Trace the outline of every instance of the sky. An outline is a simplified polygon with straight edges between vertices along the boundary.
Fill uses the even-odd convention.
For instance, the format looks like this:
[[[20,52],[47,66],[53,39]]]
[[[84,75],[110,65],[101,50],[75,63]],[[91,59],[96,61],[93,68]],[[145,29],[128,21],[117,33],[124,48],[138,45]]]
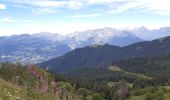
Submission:
[[[107,27],[111,27],[120,29],[121,28],[133,28],[137,27],[144,26],[151,29],[170,26],[170,0],[0,0],[0,36],[18,34],[29,33],[31,34],[41,32],[48,32],[57,33],[65,35],[77,31],[83,31],[89,29],[93,29]]]

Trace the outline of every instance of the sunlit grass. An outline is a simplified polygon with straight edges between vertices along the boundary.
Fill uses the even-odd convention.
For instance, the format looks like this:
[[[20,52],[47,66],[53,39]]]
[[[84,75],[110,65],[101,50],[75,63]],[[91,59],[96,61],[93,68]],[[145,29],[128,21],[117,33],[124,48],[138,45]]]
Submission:
[[[26,100],[26,90],[16,86],[17,85],[14,85],[1,79],[0,80],[0,100]]]
[[[121,72],[127,75],[127,76],[130,75],[138,77],[144,79],[151,79],[153,78],[142,74],[139,74],[125,71],[122,69],[121,69],[117,66],[110,66],[108,69],[114,72]]]

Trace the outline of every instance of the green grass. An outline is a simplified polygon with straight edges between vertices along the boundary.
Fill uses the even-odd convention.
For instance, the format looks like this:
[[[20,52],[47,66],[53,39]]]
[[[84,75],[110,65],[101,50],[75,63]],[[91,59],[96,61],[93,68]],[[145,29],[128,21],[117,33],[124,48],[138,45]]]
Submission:
[[[117,82],[115,82],[109,81],[111,82],[107,82],[107,86],[112,87],[114,87],[116,83]],[[132,83],[128,83],[128,85],[130,88],[134,85]]]
[[[57,98],[54,93],[42,93],[31,90],[29,92],[27,89],[23,88],[11,83],[12,82],[8,82],[4,80],[0,79],[0,100],[60,100],[58,96]],[[69,98],[69,100],[79,100],[81,99],[77,96],[75,94],[73,99]]]
[[[133,96],[127,100],[144,100],[144,96],[146,95],[142,95],[140,96]],[[165,93],[164,96],[164,100],[170,100],[170,93]]]
[[[0,80],[0,100],[26,100],[26,90],[16,86],[17,85],[14,85],[1,79]]]
[[[112,66],[108,67],[108,69],[114,72],[120,72],[124,74],[125,75],[129,76],[133,76],[137,77],[141,79],[153,79],[150,77],[142,74],[138,74],[130,72],[125,71],[117,66]],[[115,82],[107,82],[107,84],[109,87],[113,87],[115,84]],[[131,88],[133,85],[133,83],[128,83],[129,87]]]
[[[166,89],[170,90],[170,86],[162,86],[162,88],[166,88]]]
[[[139,74],[125,71],[122,69],[121,69],[117,66],[110,66],[108,69],[114,72],[121,72],[127,75],[130,75],[138,77],[144,79],[151,79],[153,78],[142,74]]]
[[[144,95],[140,96],[134,96],[127,100],[143,100],[144,96]]]
[[[27,89],[22,88],[17,86],[18,85],[12,84],[9,82],[5,81],[1,79],[0,80],[0,100],[54,100],[55,95],[53,94],[46,93],[48,94],[35,92],[32,91],[28,92]]]
[[[119,71],[124,71],[121,69],[117,66],[110,66],[108,69],[114,72]]]
[[[115,82],[107,82],[107,86],[112,87],[115,85]]]

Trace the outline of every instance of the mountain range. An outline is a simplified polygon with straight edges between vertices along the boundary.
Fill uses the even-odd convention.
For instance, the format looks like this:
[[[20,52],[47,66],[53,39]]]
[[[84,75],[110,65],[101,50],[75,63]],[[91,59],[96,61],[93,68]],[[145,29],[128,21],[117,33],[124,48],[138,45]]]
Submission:
[[[148,28],[142,27],[136,28],[132,30],[128,29],[119,29],[109,28],[105,28],[97,29],[84,31],[82,32],[75,32],[64,36],[56,33],[50,33],[46,32],[36,33],[32,35],[27,34],[8,36],[4,36],[0,37],[0,62],[8,61],[11,62],[15,62],[17,61],[23,63],[38,63],[46,61],[56,57],[62,56],[72,50],[76,49],[77,48],[81,48],[90,45],[103,45],[107,43],[107,44],[112,45],[123,47],[123,46],[127,46],[131,44],[147,40],[151,40],[165,36],[166,36],[170,35],[170,27],[165,27],[158,29],[152,30],[146,29]]]
[[[101,45],[94,45],[76,49],[60,57],[55,58],[51,60],[44,62],[40,64],[43,67],[47,67],[51,70],[59,72],[65,72],[79,68],[98,67],[107,67],[112,65],[112,63],[121,60],[125,60],[130,58],[145,57],[150,57],[154,56],[165,55],[170,54],[170,36],[150,41],[146,41],[137,43],[127,46],[122,47],[110,45],[109,44]]]

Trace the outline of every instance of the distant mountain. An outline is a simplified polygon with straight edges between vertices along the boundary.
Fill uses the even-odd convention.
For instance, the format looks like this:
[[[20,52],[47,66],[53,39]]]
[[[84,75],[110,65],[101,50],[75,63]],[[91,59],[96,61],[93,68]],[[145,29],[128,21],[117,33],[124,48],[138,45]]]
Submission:
[[[90,45],[97,44],[105,44],[107,43],[113,45],[122,46],[126,46],[134,43],[143,41],[143,40],[136,36],[131,32],[124,30],[119,30],[111,28],[103,28],[101,29],[89,30],[82,32],[77,32],[67,35],[65,41],[70,47],[74,48],[78,48]]]
[[[0,37],[0,62],[6,61],[13,62],[20,61],[18,62],[27,63],[37,63],[49,60],[50,59],[61,56],[66,53],[77,48],[81,48],[90,45],[96,45],[94,44],[102,45],[106,44],[120,46],[120,47],[127,46],[131,44],[140,42],[146,40],[151,40],[165,36],[170,36],[170,27],[165,27],[158,29],[150,30],[144,27],[142,27],[136,28],[132,30],[128,29],[120,29],[120,30],[112,28],[106,28],[108,27],[104,28],[98,29],[84,31],[82,32],[76,32],[63,36],[63,35],[46,32],[36,33],[32,35],[25,34],[21,35],[17,35],[5,37]]]
[[[145,40],[152,40],[163,37],[168,36],[170,36],[170,27],[163,27],[159,29],[156,29],[150,30],[145,27],[141,26],[143,27],[139,27],[132,30],[128,30],[133,33],[137,36]]]
[[[82,32],[77,32],[64,36],[58,34],[54,34],[46,32],[38,33],[31,35],[26,34],[10,36],[8,37],[0,37],[0,62],[6,61],[13,62],[20,61],[18,62],[27,63],[37,63],[49,60],[50,59],[60,56],[74,49],[87,46],[88,45],[99,44],[103,44],[107,43],[116,45],[123,46],[138,42],[143,40],[137,37],[132,33],[125,31],[120,31],[110,28],[104,28],[102,29],[90,30]]]
[[[170,54],[170,37],[165,37],[163,38],[162,38],[151,41],[142,42],[133,44],[128,46],[122,47],[114,46],[106,44],[104,45],[97,45],[89,46],[82,48],[76,49],[68,53],[63,56],[44,62],[40,64],[42,67],[46,67],[48,66],[50,70],[57,71],[61,72],[66,71],[72,70],[77,68],[96,67],[107,67],[112,64],[112,62],[131,58],[136,57],[155,56],[165,54]]]
[[[8,37],[1,37],[0,42],[0,61],[3,62],[3,61],[16,62],[16,61],[24,63],[36,63],[48,60],[55,57],[60,56],[66,53],[66,52],[70,51],[70,49],[67,44],[65,44],[59,41],[53,41],[53,39],[48,38],[54,36],[54,34],[46,34],[46,36],[45,36],[42,34],[36,34],[32,35],[24,34],[22,35],[16,35]],[[56,35],[58,36],[60,36],[56,34],[55,35],[56,38]]]

